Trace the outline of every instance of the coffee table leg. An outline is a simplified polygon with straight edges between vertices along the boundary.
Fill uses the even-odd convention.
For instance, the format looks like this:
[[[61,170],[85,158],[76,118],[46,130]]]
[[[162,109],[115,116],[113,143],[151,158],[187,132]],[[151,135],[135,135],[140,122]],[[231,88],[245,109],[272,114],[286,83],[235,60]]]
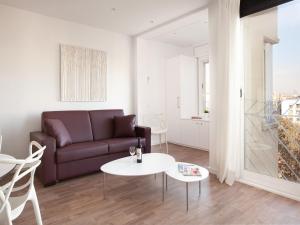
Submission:
[[[163,171],[162,176],[162,200],[164,203],[164,199],[165,195],[164,197],[165,192],[164,194],[165,188],[165,184],[164,177],[165,179],[165,174]]]
[[[105,192],[106,180],[106,176],[104,172],[103,173],[103,199],[105,199]]]
[[[199,181],[199,198],[201,195],[201,181]]]
[[[168,189],[168,175],[166,173],[165,177],[166,175],[166,192]]]
[[[188,190],[188,182],[186,182],[186,209],[188,213],[189,207],[189,203]]]

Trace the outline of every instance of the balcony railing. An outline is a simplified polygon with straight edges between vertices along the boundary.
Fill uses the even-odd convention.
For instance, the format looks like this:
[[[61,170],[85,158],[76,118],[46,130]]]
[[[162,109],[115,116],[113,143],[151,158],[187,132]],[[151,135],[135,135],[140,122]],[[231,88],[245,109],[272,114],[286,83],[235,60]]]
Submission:
[[[256,172],[291,181],[300,182],[300,122],[296,122],[298,117],[300,121],[300,116],[298,115],[281,115],[280,109],[281,107],[280,102],[260,102],[247,100],[245,103],[245,163],[246,169],[252,170]],[[293,104],[299,104],[300,100],[297,99]]]

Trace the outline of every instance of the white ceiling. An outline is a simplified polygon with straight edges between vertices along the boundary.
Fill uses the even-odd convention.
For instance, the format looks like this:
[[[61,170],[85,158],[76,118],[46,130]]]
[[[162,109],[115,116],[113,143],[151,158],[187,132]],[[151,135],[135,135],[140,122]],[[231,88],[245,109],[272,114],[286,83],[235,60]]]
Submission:
[[[210,0],[0,0],[0,4],[3,4],[39,13],[45,15],[59,18],[83,24],[89,25],[94,27],[101,28],[131,35],[136,35],[144,32],[183,16],[194,12],[206,6]]]
[[[208,24],[201,21],[199,21],[189,25],[170,32],[162,35],[155,38],[156,40],[164,42],[183,47],[187,47],[201,45],[208,43]]]
[[[180,22],[176,22],[172,25],[168,25],[169,28],[165,28],[164,31],[156,35],[151,39],[171,44],[183,47],[188,47],[202,45],[208,43],[208,10],[204,10],[194,15],[189,20],[185,19],[185,23]]]

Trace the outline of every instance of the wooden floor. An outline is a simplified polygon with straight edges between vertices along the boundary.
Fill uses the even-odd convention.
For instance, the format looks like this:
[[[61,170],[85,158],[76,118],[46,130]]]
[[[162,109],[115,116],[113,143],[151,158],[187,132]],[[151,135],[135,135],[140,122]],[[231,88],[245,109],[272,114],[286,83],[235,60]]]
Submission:
[[[155,181],[154,176],[127,178],[129,177],[108,176],[107,185],[108,189],[106,200],[102,196],[102,174],[99,173],[63,182],[47,188],[42,187],[38,181],[36,184],[44,225],[116,225],[180,225],[187,224],[191,225],[206,224],[300,224],[300,203],[236,182],[232,187],[219,183],[214,175],[202,184],[202,194],[199,200],[197,184],[190,185],[190,210],[187,214],[185,207],[185,184],[174,180],[168,179],[169,188],[164,203],[162,202],[161,181],[161,175]],[[195,163],[208,167],[208,152],[170,145],[170,154],[174,156],[177,161],[183,161]],[[35,224],[32,206],[28,204],[23,213],[14,223],[14,225],[31,225]]]

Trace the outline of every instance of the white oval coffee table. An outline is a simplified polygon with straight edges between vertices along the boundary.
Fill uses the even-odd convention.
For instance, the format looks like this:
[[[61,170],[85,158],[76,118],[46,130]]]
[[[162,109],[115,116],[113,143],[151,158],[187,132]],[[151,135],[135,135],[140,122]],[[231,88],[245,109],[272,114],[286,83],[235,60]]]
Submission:
[[[209,174],[208,170],[200,166],[194,164],[183,162],[176,162],[170,169],[166,171],[166,175],[172,178],[186,183],[186,206],[187,212],[189,208],[188,193],[188,184],[192,182],[199,182],[199,197],[201,193],[201,181],[202,181],[208,178]],[[193,166],[199,168],[201,175],[202,176],[185,176],[181,173],[178,170],[178,164],[181,164]],[[167,187],[167,176],[166,178],[166,189]]]
[[[136,163],[136,156],[130,156],[111,161],[101,166],[101,170],[103,173],[103,195],[105,198],[105,188],[106,182],[105,173],[119,176],[142,176],[151,175],[155,174],[162,173],[162,198],[164,201],[164,182],[165,172],[174,166],[176,160],[171,156],[167,154],[159,153],[147,153],[143,154],[142,163]]]

